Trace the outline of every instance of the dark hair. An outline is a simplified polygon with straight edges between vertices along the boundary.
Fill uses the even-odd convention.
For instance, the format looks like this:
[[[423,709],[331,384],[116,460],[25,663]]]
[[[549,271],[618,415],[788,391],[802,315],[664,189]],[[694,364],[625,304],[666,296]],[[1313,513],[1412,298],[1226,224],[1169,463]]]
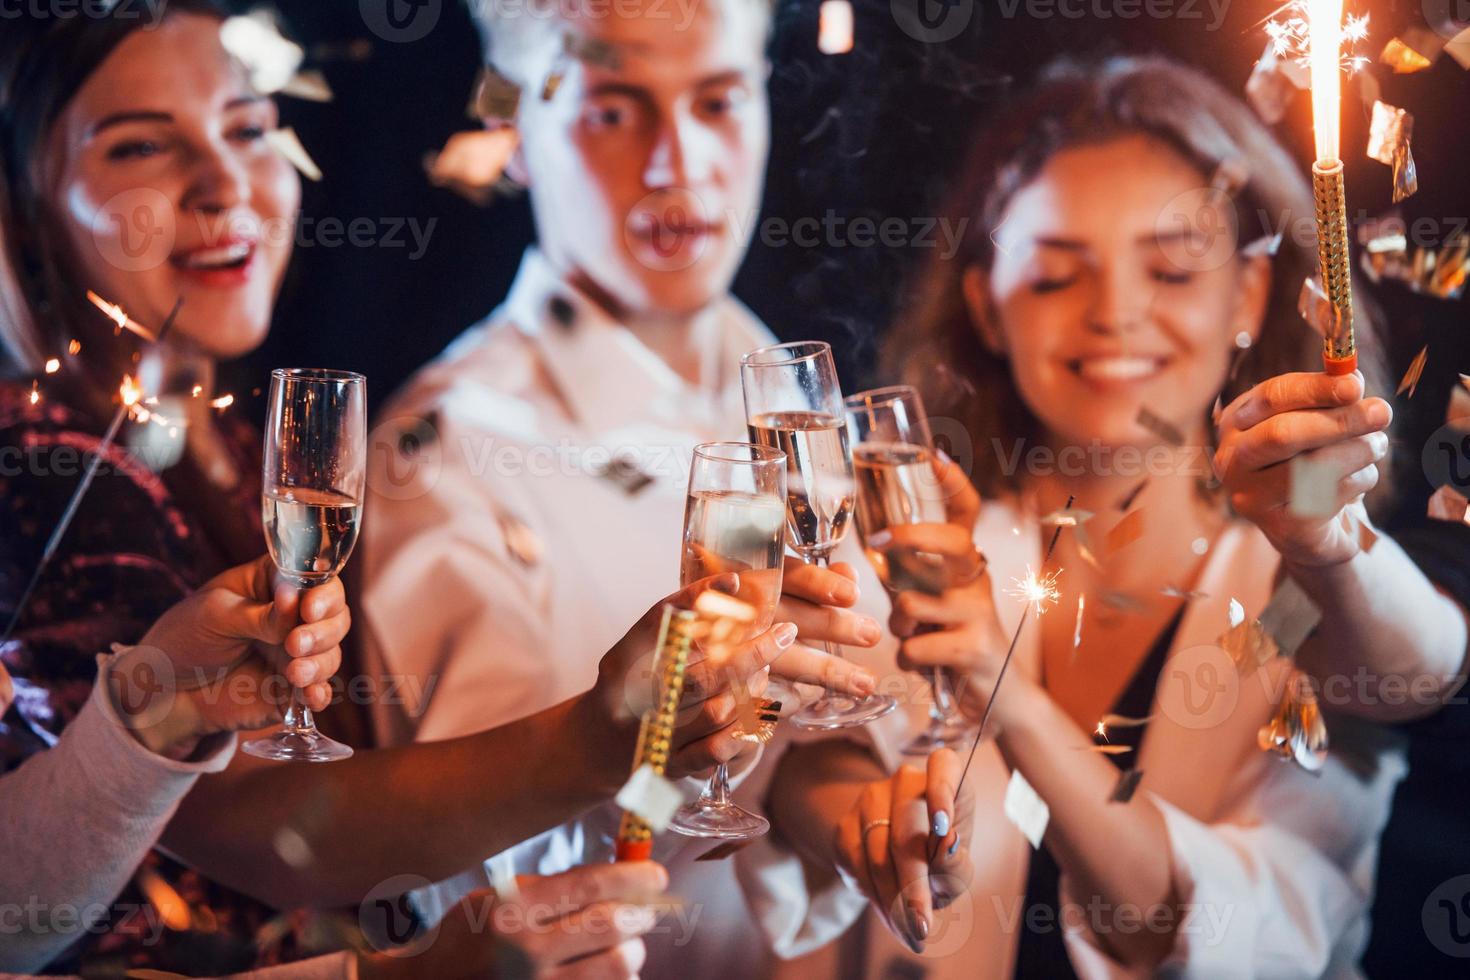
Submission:
[[[1203,186],[1224,168],[1242,179],[1232,198],[1241,234],[1261,216],[1269,216],[1273,227],[1289,228],[1314,214],[1313,199],[1301,162],[1292,158],[1244,103],[1201,72],[1160,56],[1111,58],[1092,65],[1063,60],[1050,67],[1032,89],[1010,103],[993,122],[978,133],[946,207],[940,212],[967,229],[959,251],[951,258],[933,257],[922,270],[908,310],[885,342],[889,362],[920,391],[931,415],[959,420],[975,441],[1036,439],[1041,428],[1015,387],[1007,361],[983,346],[964,300],[962,282],[967,267],[989,268],[996,250],[991,237],[1015,194],[1034,179],[1053,156],[1070,148],[1141,134],[1169,146],[1200,170]],[[1285,234],[1273,260],[1271,289],[1260,339],[1240,357],[1222,395],[1226,402],[1262,379],[1287,372],[1321,370],[1322,339],[1300,319],[1296,306],[1304,279],[1317,270],[1315,247]],[[1355,323],[1361,365],[1369,390],[1382,390],[1386,372],[1375,337],[1377,317],[1360,288],[1355,291]],[[1015,474],[1003,473],[999,460],[977,452],[972,478],[983,494],[1018,490]]]
[[[69,337],[81,335],[94,318],[83,316],[85,288],[72,280],[73,259],[54,228],[39,181],[37,163],[54,124],[89,77],[131,33],[157,24],[141,0],[94,0],[79,11],[35,12],[6,22],[0,33],[0,348],[15,368],[35,372],[48,349]],[[164,17],[189,13],[224,18],[232,11],[226,0],[167,0]]]

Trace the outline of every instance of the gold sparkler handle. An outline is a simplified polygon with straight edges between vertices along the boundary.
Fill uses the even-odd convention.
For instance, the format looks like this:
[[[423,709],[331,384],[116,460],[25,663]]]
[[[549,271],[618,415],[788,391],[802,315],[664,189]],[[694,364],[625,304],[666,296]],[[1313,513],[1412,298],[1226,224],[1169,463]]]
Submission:
[[[1342,161],[1318,162],[1312,168],[1320,272],[1324,290],[1333,311],[1332,322],[1327,325],[1324,349],[1324,364],[1326,372],[1333,375],[1349,374],[1358,367],[1353,330],[1353,315],[1343,167]]]
[[[655,703],[643,716],[633,772],[647,764],[660,776],[666,769],[691,646],[694,639],[697,616],[693,611],[677,610],[670,606],[665,609],[654,664]],[[647,821],[631,812],[625,812],[622,817],[616,845],[616,860],[648,860],[652,851],[652,829]]]

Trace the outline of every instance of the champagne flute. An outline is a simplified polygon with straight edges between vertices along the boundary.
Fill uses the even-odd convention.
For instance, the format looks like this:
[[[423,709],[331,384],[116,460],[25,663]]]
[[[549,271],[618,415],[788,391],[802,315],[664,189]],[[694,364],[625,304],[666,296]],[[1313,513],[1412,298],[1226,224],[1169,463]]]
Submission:
[[[740,580],[736,596],[756,610],[754,620],[732,640],[738,643],[756,637],[771,627],[782,590],[786,486],[786,458],[782,452],[747,443],[721,442],[696,446],[690,472],[684,526],[680,576],[682,586],[716,574],[736,572]],[[677,832],[692,837],[744,839],[760,836],[769,830],[769,822],[731,802],[727,766],[721,763],[698,800],[679,809],[669,826]],[[736,732],[736,736],[759,741],[756,731]]]
[[[741,377],[751,441],[783,451],[787,458],[787,508],[788,542],[804,560],[825,567],[847,531],[853,511],[854,487],[853,463],[844,422],[842,399],[829,343],[799,342],[757,349],[742,357]],[[885,715],[897,707],[894,697],[877,694],[858,699],[827,690],[821,698],[792,716],[793,725],[809,729],[828,730],[860,726]],[[842,655],[836,645],[825,643],[826,651],[835,656]]]
[[[947,514],[944,497],[933,469],[933,447],[926,414],[919,393],[910,386],[892,386],[858,393],[845,400],[847,424],[852,443],[857,486],[856,524],[867,556],[891,598],[910,589],[938,596],[952,585],[944,556],[894,544],[874,548],[870,541],[878,533],[900,525],[946,522]],[[938,748],[955,746],[968,739],[975,729],[958,709],[952,695],[947,670],[927,671],[933,696],[928,727],[903,747],[904,754],[926,756]]]
[[[320,369],[276,369],[272,373],[264,447],[262,511],[268,550],[282,577],[304,589],[326,582],[339,573],[353,550],[359,531],[365,484],[366,454],[366,383],[362,374]],[[242,744],[242,750],[254,756],[281,761],[325,762],[349,758],[354,750],[320,733],[299,689],[293,689],[281,732]]]

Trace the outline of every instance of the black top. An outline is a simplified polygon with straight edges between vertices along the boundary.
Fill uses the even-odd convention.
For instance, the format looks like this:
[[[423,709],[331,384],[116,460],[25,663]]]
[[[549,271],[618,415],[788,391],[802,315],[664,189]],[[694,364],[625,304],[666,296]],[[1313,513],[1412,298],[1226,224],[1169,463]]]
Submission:
[[[1059,867],[1049,851],[1044,846],[1031,854],[1025,898],[1018,924],[1021,930],[1014,977],[1053,980],[1077,977],[1065,948],[1059,906]],[[1150,714],[1157,685],[1184,612],[1183,606],[1162,632],[1126,687],[1110,709],[1111,713],[1134,718],[1145,718]],[[1132,752],[1106,756],[1122,771],[1135,766],[1147,725],[1110,731],[1108,739],[1109,744],[1130,746]]]

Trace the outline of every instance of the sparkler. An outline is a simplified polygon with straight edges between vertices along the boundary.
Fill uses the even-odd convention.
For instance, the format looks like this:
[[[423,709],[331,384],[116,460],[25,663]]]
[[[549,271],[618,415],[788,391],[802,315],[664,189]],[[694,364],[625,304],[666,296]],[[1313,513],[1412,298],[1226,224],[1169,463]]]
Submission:
[[[1344,33],[1342,18],[1343,0],[1307,0],[1307,31],[1310,66],[1316,159],[1311,167],[1318,239],[1318,256],[1321,279],[1331,309],[1324,340],[1324,368],[1329,375],[1347,375],[1358,368],[1354,337],[1349,253],[1345,203],[1344,170],[1340,156],[1341,50]],[[1360,22],[1354,21],[1351,33],[1361,32]]]
[[[955,791],[955,800],[959,800],[975,755],[984,737],[990,715],[1028,617],[1034,608],[1038,616],[1044,612],[1043,600],[1055,602],[1058,595],[1055,583],[1057,573],[1052,573],[1039,580],[1028,568],[1027,578],[1020,581],[1027,604],[1017,625],[1005,657],[997,674],[996,681],[982,716]],[[1042,562],[1043,566],[1050,560],[1060,536],[1063,525],[1058,524],[1053,533]],[[932,863],[939,846],[938,838],[930,844],[928,859]],[[964,680],[953,695],[958,703],[964,692]],[[1075,496],[1069,496],[1065,510],[1070,510],[1075,500]],[[960,841],[956,833],[955,847]]]
[[[115,441],[122,424],[130,416],[142,393],[126,374],[120,392],[122,402],[90,460],[82,478],[67,504],[59,521],[48,539],[39,562],[18,601],[0,639],[0,647],[9,641],[37,585],[57,550],[93,481],[107,452]],[[133,323],[132,329],[156,343],[161,342],[172,328],[183,303],[181,296],[156,335],[137,325],[116,305],[108,303],[89,290],[88,298],[121,327]],[[32,405],[38,400],[37,391],[33,388]]]

